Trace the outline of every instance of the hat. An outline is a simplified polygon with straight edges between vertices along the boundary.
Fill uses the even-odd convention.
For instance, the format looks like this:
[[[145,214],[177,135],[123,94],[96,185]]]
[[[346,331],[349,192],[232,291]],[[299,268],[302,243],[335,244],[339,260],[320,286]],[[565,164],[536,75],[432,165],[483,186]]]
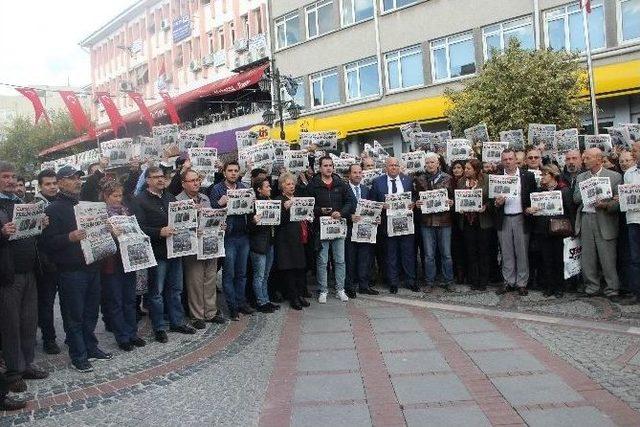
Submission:
[[[57,171],[56,176],[59,179],[65,178],[69,178],[75,175],[82,176],[86,175],[85,174],[84,172],[78,169],[71,165],[64,165]]]

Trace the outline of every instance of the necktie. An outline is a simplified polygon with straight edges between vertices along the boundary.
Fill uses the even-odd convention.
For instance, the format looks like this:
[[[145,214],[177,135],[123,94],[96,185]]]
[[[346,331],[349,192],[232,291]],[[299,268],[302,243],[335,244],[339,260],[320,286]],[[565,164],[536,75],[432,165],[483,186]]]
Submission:
[[[356,186],[356,195],[358,200],[362,199],[361,198],[361,191],[359,186]]]
[[[394,178],[391,179],[392,185],[392,192],[393,194],[397,193],[397,190],[396,179]]]

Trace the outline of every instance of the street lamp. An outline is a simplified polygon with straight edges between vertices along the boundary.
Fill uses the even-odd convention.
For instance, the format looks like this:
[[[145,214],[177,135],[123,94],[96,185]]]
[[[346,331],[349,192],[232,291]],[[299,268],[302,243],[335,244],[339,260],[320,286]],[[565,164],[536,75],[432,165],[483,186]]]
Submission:
[[[287,111],[291,119],[295,120],[300,116],[301,108],[293,99],[287,100],[282,100],[282,90],[283,88],[292,99],[297,92],[298,84],[293,78],[281,74],[279,70],[275,66],[275,61],[271,62],[271,71],[266,71],[263,77],[258,83],[261,90],[266,92],[271,90],[276,94],[272,104],[276,111],[274,111],[270,108],[264,112],[262,117],[265,124],[271,127],[276,121],[279,121],[280,129],[280,139],[285,141],[284,120],[284,112]]]

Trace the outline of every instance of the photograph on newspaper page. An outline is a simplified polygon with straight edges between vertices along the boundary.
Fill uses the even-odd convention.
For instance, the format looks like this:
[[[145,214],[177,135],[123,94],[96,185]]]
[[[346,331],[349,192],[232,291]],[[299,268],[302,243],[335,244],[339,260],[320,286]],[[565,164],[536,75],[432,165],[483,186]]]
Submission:
[[[353,223],[351,238],[351,242],[362,243],[375,244],[378,226],[376,223],[372,222],[367,219],[356,222]]]

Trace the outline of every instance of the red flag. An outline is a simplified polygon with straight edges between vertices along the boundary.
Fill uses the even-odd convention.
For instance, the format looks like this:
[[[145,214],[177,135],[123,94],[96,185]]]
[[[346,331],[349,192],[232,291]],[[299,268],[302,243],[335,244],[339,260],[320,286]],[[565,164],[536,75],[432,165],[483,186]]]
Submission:
[[[96,92],[95,95],[105,108],[105,110],[108,116],[115,136],[118,137],[118,130],[123,127],[126,127],[124,121],[115,104],[107,92]]]
[[[89,121],[81,104],[75,93],[71,91],[59,91],[63,101],[68,109],[75,128],[77,132],[81,133],[86,131],[91,138],[96,138],[95,130]]]
[[[37,124],[39,120],[43,115],[48,124],[50,124],[50,121],[43,105],[35,89],[29,88],[16,88],[16,90],[30,100],[33,106],[35,115],[35,124]]]
[[[173,124],[180,124],[180,119],[177,112],[176,108],[170,95],[166,92],[160,92],[160,96],[163,98],[166,110]]]
[[[581,0],[581,6],[585,8],[587,12],[587,13],[591,13],[591,0]]]
[[[150,129],[154,126],[154,120],[149,110],[145,104],[141,94],[136,92],[127,92],[131,99],[135,102],[138,107],[141,114],[144,118],[148,124]]]

